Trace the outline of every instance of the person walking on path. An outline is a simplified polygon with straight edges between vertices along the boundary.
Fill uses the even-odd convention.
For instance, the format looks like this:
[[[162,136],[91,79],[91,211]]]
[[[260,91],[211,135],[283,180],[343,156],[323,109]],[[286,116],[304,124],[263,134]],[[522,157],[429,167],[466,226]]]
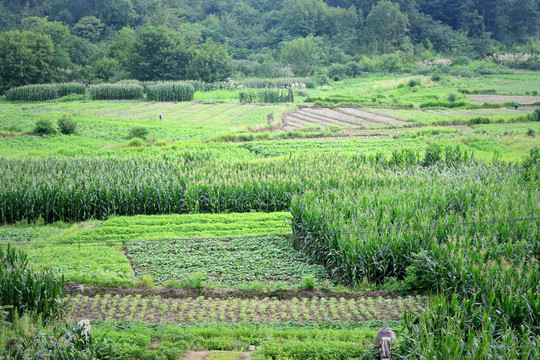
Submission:
[[[518,101],[515,101],[514,106],[515,106],[515,110],[519,109],[518,108]]]
[[[163,111],[161,111],[159,115],[159,119],[162,120],[163,118]]]

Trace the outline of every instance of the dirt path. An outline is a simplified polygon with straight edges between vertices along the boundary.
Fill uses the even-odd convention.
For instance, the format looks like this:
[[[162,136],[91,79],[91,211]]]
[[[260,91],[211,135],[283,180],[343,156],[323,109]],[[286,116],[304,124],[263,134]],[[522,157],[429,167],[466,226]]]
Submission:
[[[490,103],[500,103],[513,102],[518,101],[519,104],[525,105],[529,105],[537,103],[540,103],[540,96],[523,96],[501,95],[469,95],[469,101],[482,104],[487,102]]]

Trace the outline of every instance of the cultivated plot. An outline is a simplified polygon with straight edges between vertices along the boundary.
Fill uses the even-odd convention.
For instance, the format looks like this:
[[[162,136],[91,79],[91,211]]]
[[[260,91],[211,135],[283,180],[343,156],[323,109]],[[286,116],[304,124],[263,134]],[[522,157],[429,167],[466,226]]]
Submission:
[[[402,320],[405,311],[416,313],[422,312],[427,299],[421,296],[387,297],[361,297],[357,298],[315,297],[280,300],[276,298],[250,299],[228,298],[228,299],[200,297],[179,299],[170,298],[133,296],[129,295],[125,296],[105,294],[92,297],[78,295],[70,299],[69,304],[71,317],[77,320],[81,319],[159,323],[200,323],[204,322],[237,323],[282,323],[293,322],[297,323],[337,321],[346,322]]]

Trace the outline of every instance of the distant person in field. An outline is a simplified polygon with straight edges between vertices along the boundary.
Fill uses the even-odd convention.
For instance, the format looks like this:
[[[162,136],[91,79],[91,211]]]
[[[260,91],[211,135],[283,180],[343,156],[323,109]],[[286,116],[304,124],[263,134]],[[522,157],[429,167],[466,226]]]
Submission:
[[[515,101],[514,106],[515,106],[515,110],[519,109],[518,108],[518,101]]]
[[[162,120],[163,118],[163,114],[164,114],[162,110],[159,115],[159,119]]]

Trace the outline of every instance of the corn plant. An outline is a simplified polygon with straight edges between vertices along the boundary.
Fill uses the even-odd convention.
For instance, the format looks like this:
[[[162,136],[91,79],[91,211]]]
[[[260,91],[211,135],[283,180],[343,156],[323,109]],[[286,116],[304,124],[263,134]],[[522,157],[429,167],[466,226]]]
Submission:
[[[195,90],[194,87],[190,84],[183,82],[162,82],[147,86],[145,89],[147,96],[147,100],[162,102],[167,102],[165,101],[173,102],[192,101]]]
[[[90,87],[89,92],[90,95],[93,100],[135,100],[143,98],[143,87],[139,85],[133,84],[101,84]]]
[[[51,100],[71,94],[86,94],[86,88],[83,84],[71,83],[61,83],[59,84],[29,85],[10,89],[6,94],[6,99],[9,101],[42,101]]]

